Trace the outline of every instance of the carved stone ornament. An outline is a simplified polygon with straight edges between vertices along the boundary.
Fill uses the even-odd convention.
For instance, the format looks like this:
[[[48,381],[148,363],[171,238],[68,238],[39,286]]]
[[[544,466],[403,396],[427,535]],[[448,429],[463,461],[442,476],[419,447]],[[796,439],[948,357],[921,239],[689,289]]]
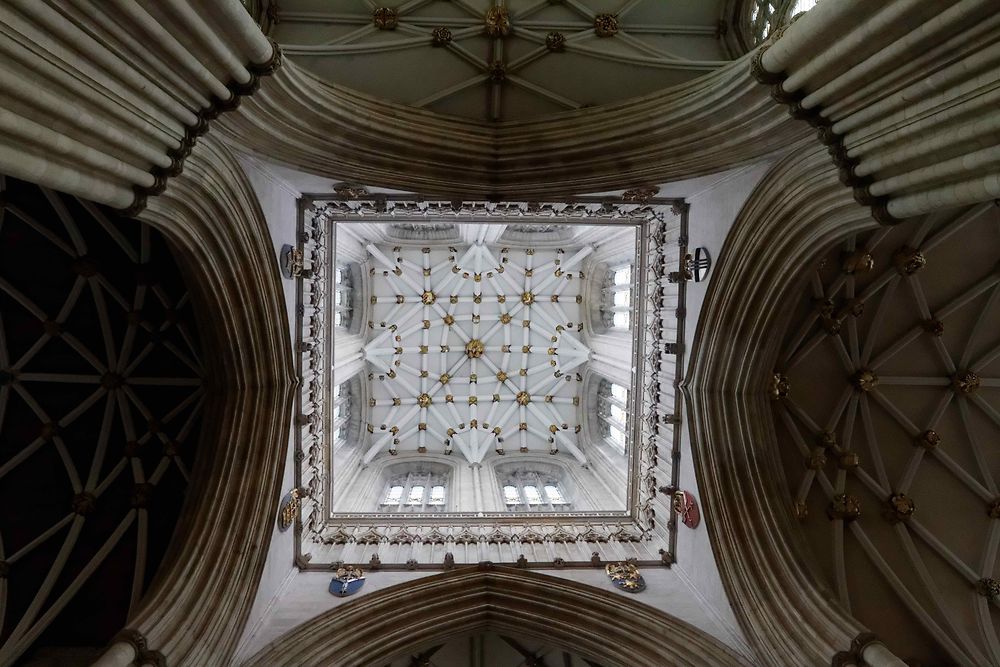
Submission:
[[[511,28],[509,13],[506,7],[500,6],[493,6],[488,9],[485,16],[485,26],[487,35],[494,38],[507,36],[510,32]]]
[[[334,192],[341,197],[352,200],[364,198],[369,196],[369,191],[364,185],[356,183],[339,182],[333,186]]]
[[[345,597],[354,594],[364,585],[365,579],[363,572],[360,568],[351,566],[342,566],[337,568],[336,574],[332,579],[329,585],[329,592],[338,597]]]
[[[814,447],[806,458],[805,460],[806,468],[812,470],[821,470],[825,467],[827,462],[826,451],[823,447]]]
[[[480,339],[472,339],[466,344],[465,348],[466,354],[468,358],[481,358],[485,351],[485,346]]]
[[[545,46],[551,52],[562,52],[565,50],[566,36],[559,32],[550,32],[546,35]]]
[[[844,273],[850,274],[870,272],[874,267],[874,258],[870,252],[862,248],[850,253],[845,253],[842,262],[842,269]]]
[[[788,378],[784,374],[777,372],[773,372],[769,389],[769,394],[772,400],[778,400],[787,397],[790,391],[790,384]]]
[[[606,566],[605,570],[613,585],[621,590],[632,593],[638,593],[645,590],[646,586],[645,582],[639,571],[638,567],[633,563],[625,561],[625,562],[610,563]]]
[[[686,526],[692,529],[696,528],[700,522],[700,511],[696,500],[693,494],[687,491],[680,490],[674,493],[672,497],[672,508]]]
[[[976,373],[970,370],[959,373],[953,378],[952,383],[955,390],[961,393],[968,394],[976,393],[981,385],[981,379]]]
[[[996,498],[987,505],[987,514],[990,518],[995,519],[1000,519],[1000,498]]]
[[[487,65],[487,74],[492,81],[497,82],[503,82],[506,77],[506,69],[504,63],[500,61],[493,61]]]
[[[982,596],[991,600],[1000,597],[1000,582],[992,578],[982,578],[976,584],[976,591]]]
[[[626,190],[622,195],[622,201],[628,203],[636,203],[645,204],[659,192],[659,188],[652,186],[644,186]]]
[[[436,47],[444,46],[452,42],[453,38],[451,30],[446,27],[437,27],[432,32],[432,45]]]
[[[91,493],[85,491],[75,495],[71,503],[72,511],[76,514],[83,516],[90,514],[96,507],[96,497]]]
[[[598,37],[605,38],[614,37],[619,31],[619,22],[617,16],[610,14],[600,14],[595,17],[594,24],[595,33]]]
[[[833,498],[827,509],[827,515],[831,520],[838,519],[846,521],[852,521],[860,517],[861,513],[860,501],[857,497],[847,494],[837,494]]]
[[[863,392],[870,392],[876,388],[879,383],[879,379],[876,373],[869,369],[859,369],[851,378],[851,382],[855,388]]]
[[[396,8],[378,7],[373,12],[373,24],[380,30],[394,30],[398,25],[398,14]]]
[[[934,318],[923,320],[921,325],[925,332],[931,335],[939,337],[942,336],[945,330],[944,323],[940,320]]]
[[[278,525],[279,531],[284,532],[293,524],[301,506],[301,499],[302,495],[299,489],[295,488],[282,498],[279,509]]]
[[[942,438],[935,430],[926,430],[915,439],[915,444],[928,450],[932,450],[941,444]]]
[[[886,518],[892,523],[896,523],[908,520],[912,516],[915,511],[915,505],[913,500],[907,495],[901,493],[891,494],[887,502]]]
[[[907,246],[902,246],[894,253],[893,260],[895,266],[900,275],[912,275],[926,265],[926,260],[923,254],[917,249]]]

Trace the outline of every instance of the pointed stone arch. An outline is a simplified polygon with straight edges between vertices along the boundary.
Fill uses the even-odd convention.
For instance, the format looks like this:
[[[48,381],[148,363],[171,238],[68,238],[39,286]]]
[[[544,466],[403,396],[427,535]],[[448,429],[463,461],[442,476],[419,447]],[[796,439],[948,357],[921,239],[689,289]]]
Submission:
[[[665,665],[701,665],[723,667],[749,664],[726,646],[694,626],[614,591],[602,591],[568,579],[486,563],[394,586],[334,608],[294,628],[253,656],[247,663],[249,667],[338,664],[342,667],[382,664],[408,652],[415,653],[441,643],[442,639],[490,630],[542,639],[551,645],[574,652],[607,667],[661,667]]]

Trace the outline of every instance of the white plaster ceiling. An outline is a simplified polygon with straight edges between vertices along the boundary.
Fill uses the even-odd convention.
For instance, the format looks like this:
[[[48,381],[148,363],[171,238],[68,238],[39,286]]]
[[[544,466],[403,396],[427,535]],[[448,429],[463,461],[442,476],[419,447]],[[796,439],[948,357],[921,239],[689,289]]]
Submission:
[[[590,106],[603,105],[646,94],[693,79],[725,63],[726,55],[717,31],[723,1],[669,2],[658,0],[422,0],[373,2],[366,0],[282,0],[271,36],[281,44],[286,56],[324,79],[379,98],[441,113],[488,121],[522,120]],[[507,12],[509,27],[506,34],[490,36],[487,24],[488,11],[503,7]],[[395,9],[398,18],[393,29],[379,29],[374,22],[374,10]],[[613,36],[599,37],[594,25],[602,15],[614,16],[619,30]],[[448,29],[451,38],[446,44],[434,46],[434,29]],[[563,47],[552,51],[545,40],[552,33],[565,39]]]
[[[474,464],[489,456],[556,450],[587,464],[586,447],[578,441],[580,374],[591,353],[582,339],[581,262],[593,249],[589,246],[560,249],[507,248],[481,243],[454,245],[427,242],[424,246],[369,244],[373,304],[364,352],[371,379],[371,423],[374,431],[364,462],[396,452],[411,451],[458,454]]]
[[[786,334],[785,348],[777,367],[791,383],[788,396],[773,403],[779,443],[788,484],[790,513],[809,513],[799,521],[812,549],[812,563],[826,576],[833,594],[900,657],[924,664],[1000,664],[1000,614],[996,601],[977,592],[977,581],[999,578],[1000,531],[1000,343],[1000,209],[992,204],[852,238],[826,253],[806,277],[803,296]],[[851,521],[827,515],[836,495],[846,494],[859,502],[861,516]],[[910,274],[901,265],[908,253],[903,247],[918,249],[927,263]],[[865,369],[877,376],[877,385],[862,391],[853,379]],[[866,250],[875,262],[871,271],[844,272],[845,263],[859,265]],[[894,494],[897,512],[889,505]]]

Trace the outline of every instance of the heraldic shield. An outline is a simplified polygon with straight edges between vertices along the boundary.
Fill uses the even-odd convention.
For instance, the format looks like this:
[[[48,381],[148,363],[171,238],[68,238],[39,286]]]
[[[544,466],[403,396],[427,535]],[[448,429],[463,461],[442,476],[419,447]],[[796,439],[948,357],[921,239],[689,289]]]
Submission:
[[[615,586],[624,591],[632,593],[637,593],[645,590],[646,584],[637,567],[634,563],[626,561],[625,562],[611,563],[606,566],[606,572],[613,584]]]
[[[361,569],[355,567],[347,566],[338,568],[335,576],[331,581],[329,587],[329,592],[334,595],[340,597],[345,597],[356,593],[364,584],[365,578]]]

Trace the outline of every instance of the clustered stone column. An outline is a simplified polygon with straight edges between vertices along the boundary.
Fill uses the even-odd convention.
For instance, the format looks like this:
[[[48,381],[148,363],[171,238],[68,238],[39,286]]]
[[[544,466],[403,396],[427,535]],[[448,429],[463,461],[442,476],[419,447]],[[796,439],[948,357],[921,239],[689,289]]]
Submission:
[[[257,90],[260,76],[272,73],[280,63],[280,51],[260,31],[238,0],[221,0],[205,3],[182,0],[165,3],[144,3],[137,0],[79,0],[51,3],[30,0],[11,0],[0,5],[0,88],[5,92],[0,98],[0,172],[138,214],[148,196],[163,193],[167,178],[178,175],[198,138],[208,130],[210,121],[240,105],[241,98]]]
[[[995,112],[1000,96],[1000,18],[994,0],[894,0],[876,3],[857,0],[822,2],[788,26],[775,32],[753,57],[752,72],[759,82],[771,85],[774,99],[788,106],[792,116],[812,124],[840,171],[841,182],[853,188],[856,201],[871,208],[874,218],[886,225],[930,211],[978,203],[1000,197],[1000,119]]]
[[[853,640],[850,651],[843,651],[834,656],[832,663],[833,667],[906,667],[906,663],[891,653],[881,641],[873,633],[862,633]]]

